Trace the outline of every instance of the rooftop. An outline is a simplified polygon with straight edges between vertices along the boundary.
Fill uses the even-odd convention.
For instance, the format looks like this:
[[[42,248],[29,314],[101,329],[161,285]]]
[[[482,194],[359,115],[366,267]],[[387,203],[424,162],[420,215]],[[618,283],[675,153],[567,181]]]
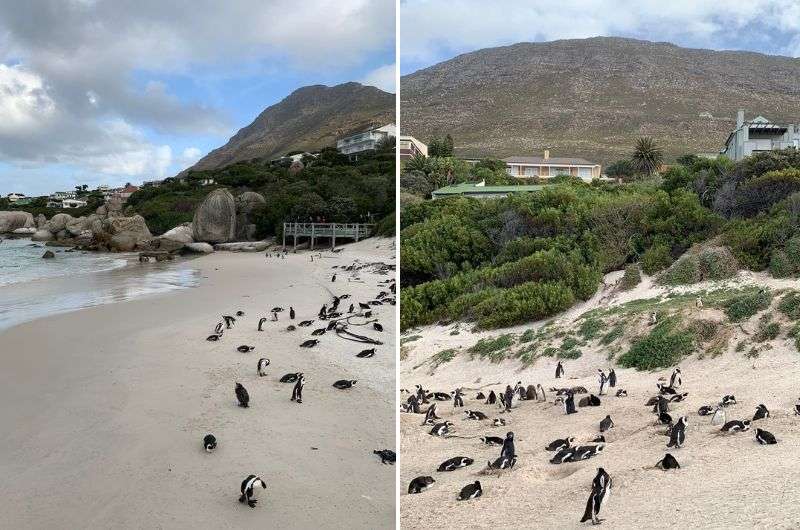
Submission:
[[[449,185],[436,190],[432,194],[443,195],[478,194],[493,194],[523,192],[535,192],[543,189],[549,185],[509,185],[487,186],[472,182]]]
[[[582,165],[593,166],[599,165],[581,158],[559,157],[551,157],[545,158],[541,156],[533,156],[529,157],[519,156],[504,158],[503,161],[509,164],[524,164],[547,165]]]

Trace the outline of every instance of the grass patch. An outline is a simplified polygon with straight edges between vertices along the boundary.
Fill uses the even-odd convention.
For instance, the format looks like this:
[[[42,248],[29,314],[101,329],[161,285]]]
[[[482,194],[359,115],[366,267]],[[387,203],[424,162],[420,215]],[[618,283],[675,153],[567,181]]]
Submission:
[[[620,282],[620,289],[625,291],[633,289],[640,283],[642,278],[640,269],[638,264],[631,264],[626,266],[624,273]]]
[[[522,333],[517,341],[521,344],[531,342],[536,339],[538,335],[537,330],[531,328]]]
[[[599,343],[605,346],[610,345],[622,336],[624,332],[625,326],[623,323],[618,323],[609,331],[600,338]]]
[[[792,320],[796,320],[800,319],[800,292],[796,291],[788,291],[781,299],[778,306],[779,310]]]
[[[468,350],[473,357],[478,356],[482,358],[487,358],[492,362],[499,362],[505,359],[510,347],[515,343],[515,335],[511,334],[504,334],[494,338],[485,338],[480,340]]]
[[[405,337],[401,337],[400,341],[400,345],[402,346],[408,343],[413,342],[422,338],[422,336],[420,335],[411,335],[413,336]]]
[[[580,358],[582,355],[582,351],[575,347],[567,349],[562,347],[558,349],[556,354],[559,359],[563,359],[572,360]]]
[[[746,346],[746,341],[742,340],[743,341],[738,342],[735,348],[735,350],[738,354],[739,353],[743,352]]]
[[[720,324],[712,320],[696,320],[691,324],[691,328],[697,339],[702,342],[707,342],[715,337],[719,329]]]
[[[430,360],[431,369],[435,369],[442,365],[451,361],[455,358],[458,353],[457,349],[452,348],[443,350],[433,355]]]
[[[526,366],[530,366],[534,364],[536,360],[536,353],[537,349],[535,344],[529,344],[522,348],[517,352],[517,356],[521,363],[522,363]]]
[[[721,304],[726,314],[732,322],[740,322],[751,317],[760,311],[768,308],[771,302],[771,293],[765,289],[762,289],[757,291],[747,292],[735,295],[726,300]]]
[[[583,320],[577,332],[580,337],[587,341],[595,339],[605,327],[605,323],[601,320],[596,318],[588,318]]]
[[[684,357],[691,353],[695,342],[694,332],[690,329],[679,329],[677,318],[666,318],[652,329],[648,335],[635,342],[628,351],[619,358],[619,364],[625,367],[634,368],[641,370],[650,370],[669,367],[675,365]]]
[[[760,326],[753,338],[754,342],[765,342],[769,340],[773,340],[779,336],[780,332],[780,325],[775,322],[763,322]]]

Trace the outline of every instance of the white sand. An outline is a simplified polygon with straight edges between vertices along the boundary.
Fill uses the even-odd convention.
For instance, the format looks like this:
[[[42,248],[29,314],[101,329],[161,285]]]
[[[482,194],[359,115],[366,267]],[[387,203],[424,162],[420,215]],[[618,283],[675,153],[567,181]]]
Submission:
[[[307,254],[290,255],[286,260],[264,258],[263,254],[216,253],[180,266],[200,268],[202,279],[198,288],[72,312],[20,325],[0,334],[0,477],[0,526],[7,528],[305,528],[338,526],[335,521],[347,521],[348,528],[386,528],[394,526],[395,467],[382,465],[372,450],[395,447],[394,338],[396,305],[377,307],[375,313],[386,329],[382,334],[363,328],[353,329],[384,340],[373,359],[356,359],[353,355],[367,346],[326,334],[315,349],[298,348],[316,326],[286,333],[289,305],[294,305],[299,320],[315,318],[320,306],[330,300],[328,290],[366,302],[385,288],[377,283],[393,276],[361,273],[362,282],[349,282],[347,274],[340,273],[336,283],[330,283],[331,265],[347,265],[355,260],[392,262],[395,256],[390,240],[369,240],[344,247],[342,252],[311,263]],[[237,502],[240,483],[249,473],[261,474],[267,485],[255,510]],[[242,309],[247,314],[217,344],[205,340],[222,315]],[[303,370],[308,378],[301,406],[290,402],[291,385],[278,383],[281,374]],[[279,323],[266,322],[263,334],[256,331],[257,320],[275,305],[287,308]],[[237,407],[233,384],[239,380],[250,392],[251,408]],[[201,438],[212,431],[220,443],[215,454],[204,453]],[[258,378],[255,366],[260,356],[271,358],[268,377]],[[330,386],[337,379],[358,379],[360,383],[346,392]],[[235,350],[240,344],[255,344],[256,351],[244,355]]]
[[[579,408],[577,414],[566,416],[548,392],[548,403],[518,402],[510,414],[500,414],[497,408],[474,399],[477,391],[468,390],[464,406],[507,419],[507,427],[492,427],[490,422],[465,421],[462,409],[453,410],[451,402],[439,403],[440,416],[453,421],[460,437],[502,436],[514,430],[519,461],[514,469],[490,476],[480,473],[487,461],[499,457],[499,447],[487,447],[477,439],[442,439],[429,436],[421,415],[401,414],[401,525],[409,528],[578,528],[579,524],[597,467],[604,467],[614,480],[610,502],[601,509],[605,528],[800,528],[800,507],[794,501],[800,491],[800,417],[794,416],[793,406],[800,393],[800,357],[784,327],[780,337],[754,362],[733,351],[736,343],[754,330],[755,318],[736,332],[727,351],[717,358],[700,360],[694,355],[682,362],[683,392],[690,393],[686,401],[671,405],[672,416],[688,415],[687,442],[683,449],[667,450],[663,427],[653,427],[655,417],[643,403],[653,394],[658,377],[670,375],[671,369],[649,373],[616,367],[618,386],[628,390],[629,398],[604,397],[600,408]],[[495,364],[470,358],[466,351],[431,373],[428,365],[418,366],[433,354],[448,347],[468,347],[482,338],[540,325],[473,334],[465,324],[459,336],[449,336],[450,327],[428,327],[409,334],[420,334],[423,338],[407,344],[409,355],[401,364],[400,387],[412,389],[418,383],[431,390],[448,392],[459,386],[475,388],[489,384],[496,392],[518,381],[545,387],[582,385],[597,394],[596,368],[608,368],[607,348],[584,348],[581,359],[565,362],[567,379],[554,379],[555,359],[544,357],[528,368],[513,360]],[[554,455],[543,448],[552,440],[572,435],[584,443],[599,433],[598,424],[609,413],[618,425],[607,434],[606,452],[586,462],[553,465],[547,461]],[[717,403],[724,394],[735,394],[739,404],[727,410],[728,419],[751,419],[757,404],[765,403],[773,417],[755,424],[750,432],[722,437],[697,410],[701,405]],[[557,319],[560,325],[568,325],[589,308],[640,298],[650,298],[665,291],[646,280],[637,290],[614,295],[610,287]],[[797,281],[767,279],[764,275],[744,273],[725,285],[758,284],[778,288],[800,286]],[[441,462],[456,455],[475,458],[475,465],[448,473],[435,472]],[[456,502],[457,491],[474,480],[482,481],[484,496],[474,501]],[[405,494],[411,478],[429,474],[437,480],[432,489],[418,495]],[[667,472],[650,468],[669,450],[684,468]],[[754,439],[756,425],[774,433],[780,444],[760,447]],[[703,309],[704,318],[713,318],[715,310]],[[605,278],[610,286],[619,274]],[[697,290],[711,287],[707,284],[692,287]]]

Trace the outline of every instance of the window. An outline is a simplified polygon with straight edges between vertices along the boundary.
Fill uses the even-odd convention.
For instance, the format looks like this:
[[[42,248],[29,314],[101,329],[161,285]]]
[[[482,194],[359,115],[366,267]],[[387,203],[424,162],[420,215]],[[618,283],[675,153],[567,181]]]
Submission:
[[[524,168],[524,175],[528,177],[538,176],[539,174],[539,167],[534,167],[528,166]]]
[[[578,169],[578,173],[579,177],[584,178],[591,178],[592,176],[592,168],[588,167],[581,167],[579,168]]]

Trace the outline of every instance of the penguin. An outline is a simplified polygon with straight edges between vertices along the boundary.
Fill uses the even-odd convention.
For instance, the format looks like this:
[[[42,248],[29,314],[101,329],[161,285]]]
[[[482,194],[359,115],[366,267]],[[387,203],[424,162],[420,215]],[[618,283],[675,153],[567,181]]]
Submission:
[[[318,318],[322,319],[323,320],[327,318],[327,306],[328,305],[324,304],[323,305],[318,313]]]
[[[493,421],[493,425],[496,427],[504,426],[506,425],[506,421],[504,419],[500,418],[495,418]]]
[[[408,399],[408,404],[407,402],[408,410],[409,411],[415,413],[420,413],[419,402],[416,397],[416,396],[411,395]]]
[[[616,397],[627,397],[628,395],[626,390],[624,389],[618,389],[616,393]]]
[[[681,394],[677,394],[671,395],[668,399],[669,402],[680,402],[684,400],[688,395],[688,393],[683,393]]]
[[[703,308],[703,304],[702,299],[699,295],[696,299],[696,308],[701,309]]]
[[[715,410],[712,417],[711,424],[714,425],[723,425],[726,421],[726,413],[723,408],[718,406]]]
[[[440,419],[436,414],[436,403],[432,403],[429,407],[426,412],[424,421],[423,421],[422,425],[430,424],[428,425],[434,425],[436,420]]]
[[[300,344],[300,347],[307,348],[311,348],[315,346],[319,343],[319,340],[315,339],[309,339]]]
[[[681,448],[685,441],[685,430],[688,420],[686,416],[681,416],[676,423],[670,430],[670,439],[667,445],[669,447]]]
[[[409,483],[408,490],[408,494],[418,494],[430,488],[435,481],[431,476],[420,476],[415,478]]]
[[[504,407],[505,412],[510,412],[512,405],[513,398],[514,394],[514,390],[512,389],[510,385],[507,385],[504,395]]]
[[[283,311],[283,308],[278,306],[271,308],[271,312],[279,313]]]
[[[770,414],[768,410],[765,405],[759,404],[756,409],[753,419],[753,421],[769,418]]]
[[[533,385],[528,385],[526,389],[525,395],[525,399],[528,400],[537,400],[538,398],[536,387]]]
[[[670,425],[674,422],[673,421],[672,417],[667,413],[660,413],[658,417],[658,423],[659,423],[663,425]]]
[[[794,408],[795,412],[795,415],[800,415],[800,399],[798,399],[798,400],[795,404]]]
[[[736,401],[735,396],[731,395],[727,395],[722,398],[721,404],[724,408],[725,407],[737,404],[736,403]]]
[[[550,459],[550,463],[555,464],[560,464],[572,461],[574,454],[575,456],[576,448],[572,447],[566,447],[556,452],[556,454]]]
[[[670,380],[669,387],[672,388],[680,387],[682,383],[681,376],[681,371],[679,367],[676,367],[673,371],[671,375]]]
[[[355,385],[357,382],[357,380],[339,380],[332,384],[333,388],[334,387],[341,390],[348,389]]]
[[[603,395],[603,390],[605,385],[607,381],[607,377],[602,369],[598,369],[599,391],[599,395]]]
[[[259,332],[263,331],[262,327],[263,325],[267,320],[265,317],[263,317],[259,320],[257,329]]]
[[[372,311],[366,311],[361,315],[365,318],[371,318],[372,316]]]
[[[272,317],[271,319],[273,322],[277,322],[279,320],[278,317],[278,313],[274,311],[270,313]]]
[[[565,414],[569,415],[570,414],[577,413],[577,410],[575,406],[574,395],[570,392],[569,392],[564,402]]]
[[[329,322],[327,326],[326,327],[326,331],[331,331],[335,329],[338,323],[339,322],[335,320],[330,322]]]
[[[237,382],[235,388],[235,393],[239,403],[239,407],[248,408],[249,406],[249,395],[247,391],[244,386]]]
[[[657,414],[665,414],[669,412],[668,400],[662,396],[658,396],[656,404],[654,406],[653,412]]]
[[[559,451],[565,448],[571,447],[575,440],[575,437],[568,437],[564,439],[558,439],[553,441],[544,448],[548,451]]]
[[[203,440],[203,445],[206,451],[210,453],[216,449],[217,445],[217,440],[213,434],[207,434]]]
[[[358,304],[360,309],[363,310],[370,310],[371,306],[368,304],[359,302]]]
[[[246,314],[242,311],[240,310],[235,313],[235,315],[238,317],[242,317]]]
[[[305,321],[301,321],[298,325],[298,326],[303,327],[307,327],[311,326],[314,321],[315,320],[307,320]]]
[[[396,454],[393,450],[387,449],[381,450],[374,450],[373,453],[379,456],[382,464],[388,464],[393,465],[396,461]]]
[[[289,315],[291,320],[294,320],[295,318],[295,311],[291,305],[290,308]]]
[[[510,458],[501,456],[493,461],[488,461],[487,465],[489,469],[495,469],[500,470],[505,469],[509,469],[513,468],[516,463],[517,459],[516,455]]]
[[[614,423],[609,414],[600,422],[600,432],[602,433],[614,427]]]
[[[441,423],[435,424],[429,433],[434,436],[445,437],[450,431],[450,427],[452,427],[454,423],[447,421]]]
[[[354,311],[354,305],[352,304],[350,304],[349,308],[348,313],[353,313]]]
[[[257,364],[257,372],[260,377],[266,376],[266,369],[268,365],[269,367],[270,361],[270,360],[266,358],[260,358]]]
[[[211,335],[206,338],[207,341],[218,341],[221,336],[222,335],[218,335],[214,334],[216,335]]]
[[[658,385],[657,383],[657,388],[659,389],[659,393],[663,395],[669,395],[676,394],[677,392],[675,388],[667,386],[664,385],[659,383]]]
[[[537,384],[537,388],[538,392],[537,391],[538,397],[538,401],[542,402],[546,402],[546,395],[544,390],[541,384]]]
[[[663,459],[657,462],[655,466],[664,470],[675,469],[680,469],[680,465],[676,459],[670,453],[666,453]]]
[[[223,331],[223,322],[222,324],[221,322],[217,324],[215,328],[215,334],[218,335],[222,335]]]
[[[504,443],[504,439],[500,437],[494,436],[484,436],[486,437],[481,437],[480,439],[484,444],[492,446],[493,445],[501,445]]]
[[[292,332],[296,330],[296,327],[293,325],[288,325],[286,329],[287,332]]]
[[[375,354],[375,348],[371,348],[373,349],[367,349],[363,350],[356,355],[357,358],[370,358],[374,356]]]
[[[489,394],[486,400],[485,404],[495,404],[497,400],[495,392],[492,389]]]
[[[600,524],[602,520],[598,516],[603,500],[610,492],[612,482],[611,478],[603,468],[598,468],[598,472],[593,480],[591,492],[588,500],[584,514],[580,522],[585,522],[591,520],[593,524]]]
[[[750,420],[746,420],[742,421],[738,420],[732,420],[727,422],[722,426],[721,431],[724,432],[743,432],[749,430],[750,426]]]
[[[242,353],[247,353],[252,351],[256,348],[254,346],[242,345],[238,347],[237,346],[237,351],[241,352]]]
[[[320,328],[315,330],[310,334],[313,336],[320,336],[325,334],[326,332],[326,328]]]
[[[455,457],[447,460],[438,466],[437,472],[447,472],[452,471],[459,468],[466,467],[473,464],[474,462],[473,458],[463,457]]]
[[[557,364],[555,372],[555,377],[556,379],[561,378],[564,374],[564,370],[562,361],[558,361]]]
[[[301,404],[302,402],[302,392],[305,380],[303,373],[298,373],[298,378],[293,388],[291,397],[291,401]]]
[[[375,322],[374,324],[373,322],[373,328],[375,331],[382,332],[383,330],[383,326],[379,323]]]
[[[333,274],[331,280],[332,283],[336,281],[337,274]]]
[[[713,414],[715,409],[713,407],[706,405],[702,406],[698,409],[698,415],[703,416],[707,416]]]
[[[482,494],[481,482],[476,480],[474,483],[464,486],[459,493],[458,500],[461,501],[473,499],[480,497]]]
[[[486,396],[482,393],[484,392],[478,392],[478,393],[475,398],[477,400],[481,400],[486,399]]]
[[[591,443],[605,443],[605,437],[602,435],[596,435],[591,441]]]
[[[616,385],[617,379],[615,371],[612,367],[609,372],[608,379],[608,383],[610,388],[614,388]]]
[[[454,408],[458,407],[462,407],[464,406],[463,397],[464,394],[462,393],[460,388],[458,388],[452,393],[453,397],[453,406]]]
[[[448,401],[451,399],[451,395],[447,393],[441,392],[434,392],[433,395],[434,399],[438,401]]]
[[[657,324],[657,313],[655,312],[651,312],[649,316],[649,323],[650,325],[654,325]]]
[[[649,398],[647,402],[646,401],[645,406],[652,406],[659,402],[658,401],[660,396],[654,396],[650,398]]]
[[[223,315],[222,317],[224,321],[226,328],[227,329],[231,329],[235,323],[236,319],[232,316]]]
[[[250,475],[241,482],[241,495],[239,499],[239,503],[247,503],[251,508],[255,508],[257,501],[254,497],[255,495],[255,488],[259,486],[266,490],[266,485],[260,477],[256,475]]]
[[[777,444],[777,440],[773,434],[767,431],[757,428],[755,437],[759,444],[764,445],[768,445]]]
[[[511,459],[515,457],[516,455],[514,443],[514,433],[510,430],[506,435],[505,439],[502,446],[500,456],[506,458]]]
[[[286,374],[280,378],[280,382],[283,383],[292,383],[296,382],[300,374],[301,373],[288,373]]]
[[[575,449],[575,453],[573,456],[573,461],[586,460],[592,457],[596,456],[600,453],[604,451],[605,446],[604,442],[596,445],[590,445],[580,446]]]
[[[476,411],[470,410],[466,410],[463,412],[467,415],[467,419],[474,420],[485,420],[489,418],[483,413],[479,411],[475,410]]]

